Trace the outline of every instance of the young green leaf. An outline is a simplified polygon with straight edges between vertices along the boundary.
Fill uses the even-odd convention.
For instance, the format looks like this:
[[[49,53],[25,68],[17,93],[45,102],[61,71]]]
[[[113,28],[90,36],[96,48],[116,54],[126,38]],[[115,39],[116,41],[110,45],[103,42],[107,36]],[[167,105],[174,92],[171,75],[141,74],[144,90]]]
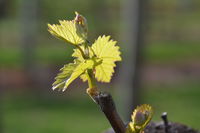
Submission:
[[[85,60],[83,56],[82,55],[81,51],[77,48],[78,49],[74,49],[74,51],[72,55],[72,57],[74,57],[79,61],[81,62]],[[80,47],[84,52],[85,50],[84,46],[80,46]],[[92,57],[90,53],[92,52],[90,51],[89,50],[90,58]],[[88,45],[88,47],[89,47],[89,46]]]
[[[72,55],[72,56],[76,58],[76,60],[81,61],[79,62],[83,62],[85,60],[82,55],[79,49],[74,49],[74,51]],[[79,77],[84,81],[82,82],[84,82],[88,80],[88,77],[86,72],[84,73]],[[92,58],[94,54],[92,53],[91,49],[92,48],[88,46],[89,50],[89,58]],[[80,47],[84,52],[85,50],[84,46],[80,46]]]
[[[57,87],[59,89],[63,89],[63,88],[67,79],[68,78],[69,78],[71,74],[72,74],[74,70],[77,66],[79,63],[77,62],[73,62],[75,63],[70,63],[66,65],[64,65],[64,67],[60,69],[61,72],[55,77],[55,81],[52,86],[53,86],[52,88],[54,91]]]
[[[153,110],[151,106],[146,104],[144,104],[142,105],[137,107],[134,111],[132,117],[133,122],[134,120],[134,124],[136,127],[140,127],[144,128],[150,121],[153,115]]]
[[[112,75],[114,72],[115,62],[117,61],[121,61],[120,53],[119,48],[120,47],[116,46],[116,41],[110,40],[110,36],[107,36],[103,35],[105,36],[100,37],[102,36],[98,37],[98,38],[91,47],[94,52],[96,57],[102,60],[102,63],[96,66],[95,69],[95,76],[98,81],[105,82],[110,82]]]
[[[53,88],[51,89],[55,90],[57,88],[62,89],[64,92],[70,84],[77,78],[82,74],[88,69],[93,69],[94,63],[94,61],[90,59],[88,59],[83,62],[75,61],[75,63],[70,63],[66,65],[62,68],[60,69],[61,73],[58,74],[55,79],[56,80],[53,84]]]
[[[133,122],[129,122],[128,127],[127,125],[126,132],[124,133],[137,133],[134,127],[134,126]]]
[[[48,24],[48,30],[52,35],[76,46],[77,50],[76,48],[72,56],[76,58],[76,63],[69,63],[71,64],[65,66],[61,70],[62,72],[55,78],[56,80],[53,84],[53,89],[59,88],[63,88],[63,91],[68,87],[70,83],[74,80],[79,77],[84,81],[88,81],[88,82],[92,81],[93,77],[92,75],[94,74],[94,76],[98,81],[105,82],[110,82],[112,75],[114,72],[115,62],[121,60],[120,54],[118,45],[117,47],[116,45],[116,41],[110,40],[110,36],[101,36],[96,40],[92,46],[88,45],[87,35],[88,29],[87,24],[87,20],[81,15],[76,12],[75,11],[76,17],[71,21],[66,20],[60,21],[58,22],[61,24],[54,24],[52,25]],[[93,69],[89,72],[88,74],[88,69]],[[93,83],[95,82],[90,82]]]
[[[83,16],[82,16],[77,13],[75,14],[79,17],[75,17],[75,20],[67,21],[69,20],[60,20],[59,23],[61,24],[52,24],[54,25],[48,24],[48,31],[54,36],[69,43],[74,45],[78,45],[84,43],[86,41],[87,37],[87,25],[85,17],[83,20]],[[79,18],[78,20],[76,19]]]
[[[141,133],[143,130],[147,125],[150,121],[153,115],[153,110],[151,106],[146,104],[144,104],[142,105],[137,107],[134,111],[132,117],[131,115],[132,120],[128,125],[128,127],[126,133]]]
[[[88,29],[87,22],[86,18],[81,15],[77,12],[75,12],[76,16],[74,20],[76,24],[77,32],[78,30],[77,35],[78,33],[80,37],[81,35],[86,41],[87,37]]]
[[[90,48],[88,45],[89,50],[89,54],[90,58],[93,58],[97,63],[100,60],[101,63],[95,65],[95,69],[94,70],[95,74],[95,78],[99,81],[104,82],[110,82],[112,75],[114,72],[115,62],[117,61],[121,61],[120,52],[119,53],[119,48],[120,47],[116,46],[116,41],[110,40],[110,36],[100,36]],[[83,61],[84,59],[81,54],[81,52],[77,49],[75,49],[73,54],[72,56],[77,58],[78,60]],[[83,81],[87,81],[87,76],[83,74],[81,77],[81,78]],[[85,50],[83,46],[81,47],[84,51]]]
[[[71,75],[66,81],[64,86],[63,91],[65,91],[70,84],[77,78],[82,74],[88,69],[93,69],[94,63],[94,61],[90,59],[86,60],[84,62],[80,62],[80,64],[76,67]]]

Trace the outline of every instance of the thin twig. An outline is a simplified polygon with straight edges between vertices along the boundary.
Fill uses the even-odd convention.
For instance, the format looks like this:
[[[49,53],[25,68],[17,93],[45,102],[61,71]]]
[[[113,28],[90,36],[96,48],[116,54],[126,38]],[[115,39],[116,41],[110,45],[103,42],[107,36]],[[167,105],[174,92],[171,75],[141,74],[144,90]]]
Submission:
[[[167,117],[167,112],[163,112],[161,116],[162,120],[163,118],[165,129],[165,133],[168,133],[169,131],[168,127],[169,129],[169,125]]]

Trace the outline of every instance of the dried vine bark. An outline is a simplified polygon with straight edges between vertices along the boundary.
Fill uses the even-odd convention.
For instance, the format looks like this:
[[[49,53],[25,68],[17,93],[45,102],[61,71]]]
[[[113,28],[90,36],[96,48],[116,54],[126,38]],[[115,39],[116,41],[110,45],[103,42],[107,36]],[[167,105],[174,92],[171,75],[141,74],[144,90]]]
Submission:
[[[106,117],[109,121],[111,125],[115,132],[116,133],[125,133],[126,127],[124,123],[120,117],[116,109],[115,104],[113,100],[111,95],[109,93],[105,92],[101,93],[100,93],[94,96],[93,97],[93,98],[95,101],[100,107],[102,111],[105,115]]]

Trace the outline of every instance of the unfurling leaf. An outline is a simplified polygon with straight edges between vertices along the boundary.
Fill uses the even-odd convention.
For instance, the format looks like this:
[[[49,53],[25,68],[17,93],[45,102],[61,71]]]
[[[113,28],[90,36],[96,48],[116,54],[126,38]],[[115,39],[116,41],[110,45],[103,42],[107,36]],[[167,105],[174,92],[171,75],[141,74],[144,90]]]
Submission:
[[[143,127],[147,125],[151,119],[153,114],[153,111],[151,106],[146,104],[144,104],[142,105],[137,107],[134,111],[132,117],[133,122],[134,120],[134,125],[142,127],[143,125]]]
[[[76,67],[77,67],[79,63],[77,62],[73,62],[75,63],[70,63],[66,65],[64,65],[64,67],[60,69],[61,72],[55,77],[55,81],[52,86],[53,86],[52,89],[55,90],[56,88],[61,89],[63,89],[66,81],[70,76],[73,72]]]
[[[75,19],[75,20],[67,21],[69,20],[60,20],[59,23],[61,24],[52,24],[54,25],[48,24],[48,31],[54,36],[69,43],[74,45],[78,45],[84,43],[86,41],[87,37],[87,30],[84,29],[87,27],[86,20],[83,16],[80,15],[76,13],[77,16],[79,15],[78,19],[82,18],[82,19],[84,18],[84,21],[82,20],[83,22],[81,23],[80,24],[78,20],[76,20],[77,17]],[[84,25],[82,23],[84,22]]]
[[[81,15],[77,12],[75,12],[76,16],[74,20],[76,24],[77,32],[78,30],[77,34],[78,34],[86,40],[87,39],[88,27],[86,18]]]
[[[82,55],[79,49],[74,49],[74,51],[72,55],[72,56],[76,58],[76,60],[81,61],[79,62],[83,62],[85,60]],[[94,62],[97,62],[95,61],[96,59],[94,57],[94,55],[92,51],[90,46],[88,46],[89,52],[89,58],[93,59]],[[84,82],[88,80],[88,76],[86,72],[84,73],[79,77],[84,81],[82,82]],[[80,46],[80,47],[84,52],[85,50],[84,46]],[[94,64],[94,66],[96,65],[98,64]]]
[[[102,60],[102,63],[96,66],[95,69],[95,77],[98,81],[105,82],[110,82],[112,75],[114,72],[115,62],[117,61],[121,61],[120,52],[119,53],[119,48],[120,47],[116,46],[116,41],[110,40],[110,36],[100,36],[94,43],[91,48],[95,54],[95,55],[97,58]]]
[[[128,125],[128,127],[126,133],[142,133],[143,130],[147,125],[150,121],[153,115],[153,110],[151,106],[146,104],[144,104],[142,105],[137,107],[134,111],[131,117],[132,119],[132,120]]]
[[[69,79],[66,80],[65,85],[63,89],[63,91],[66,90],[70,83],[80,76],[82,74],[88,69],[92,69],[94,65],[94,64],[93,60],[89,60],[91,59],[84,61],[86,62],[81,62],[75,69],[71,75]]]
[[[83,61],[85,62],[80,62],[76,61],[75,63],[71,63],[66,65],[61,69],[61,73],[59,73],[55,79],[57,80],[53,83],[53,90],[55,90],[57,88],[62,89],[64,92],[70,84],[77,78],[82,74],[88,69],[92,69],[94,65],[94,64],[93,60],[89,59],[87,60]]]
[[[129,122],[128,127],[127,125],[126,132],[124,133],[137,133],[135,130],[133,122]]]
[[[84,62],[85,60],[82,55],[79,49],[74,49],[74,51],[72,55],[72,56],[76,58],[76,60],[81,61],[79,62]],[[88,80],[88,77],[86,72],[82,74],[81,73],[80,77],[83,81],[84,82]],[[80,46],[80,47],[84,52],[85,50],[84,46]],[[88,45],[88,47],[89,47],[89,46]],[[89,53],[90,53],[90,52],[89,51]]]
[[[119,53],[119,48],[120,47],[116,46],[116,41],[110,40],[110,36],[100,36],[94,43],[90,48],[88,45],[89,53],[89,58],[93,58],[94,62],[96,62],[95,65],[94,71],[95,77],[98,81],[105,82],[110,82],[112,75],[114,72],[115,62],[117,61],[121,61],[120,52]],[[77,60],[82,61],[84,60],[81,53],[78,49],[75,49],[73,54],[72,56],[77,58]],[[83,81],[87,81],[87,77],[84,73],[82,76],[81,74],[81,78]],[[82,47],[83,51],[85,50],[83,46]]]
[[[77,60],[81,62],[85,60],[83,56],[82,55],[81,51],[77,48],[78,49],[74,49],[74,51],[72,55],[73,58],[74,56]],[[85,50],[84,46],[80,46],[80,47],[84,52]],[[88,47],[89,47],[89,46],[88,45]],[[89,52],[90,54],[90,51]],[[90,57],[91,57],[91,56],[90,55]]]
[[[87,73],[84,73],[80,76],[80,80],[81,78],[83,82],[86,82],[88,79]]]

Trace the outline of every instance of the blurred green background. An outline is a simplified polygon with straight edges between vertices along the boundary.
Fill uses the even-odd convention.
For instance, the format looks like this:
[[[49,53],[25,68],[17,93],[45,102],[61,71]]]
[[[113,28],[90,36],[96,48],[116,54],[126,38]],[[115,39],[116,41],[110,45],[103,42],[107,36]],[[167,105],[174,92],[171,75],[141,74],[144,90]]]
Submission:
[[[99,1],[89,0],[61,0],[57,1],[43,0],[1,0],[0,3],[0,132],[7,133],[56,133],[85,133],[101,132],[110,127],[108,122],[100,110],[87,95],[85,92],[86,85],[79,80],[75,81],[67,91],[63,93],[51,90],[51,85],[58,70],[65,64],[71,61],[72,47],[52,37],[47,31],[47,23],[56,23],[60,20],[65,19],[73,19],[75,10],[87,17],[89,28],[89,40],[93,40],[102,34],[111,35],[113,39],[118,40],[118,45],[123,47],[124,43],[120,32],[124,28],[121,11],[125,9],[122,8],[123,0],[103,0]],[[154,107],[155,113],[153,120],[159,121],[161,112],[167,111],[169,115],[169,120],[183,123],[200,130],[199,124],[200,122],[200,103],[199,105],[200,97],[200,44],[200,1],[196,0],[149,0],[146,10],[146,19],[144,36],[143,56],[144,60],[141,69],[141,103],[146,103],[150,104]],[[125,96],[121,92],[122,97],[117,94],[116,88],[117,84],[120,79],[121,68],[117,67],[116,72],[111,83],[100,85],[103,90],[109,91],[117,102],[116,104],[120,112],[126,112],[126,108],[120,107],[120,101]],[[123,52],[122,56],[126,57],[127,52]],[[125,121],[125,116],[121,115]],[[121,51],[126,51],[125,48]]]

